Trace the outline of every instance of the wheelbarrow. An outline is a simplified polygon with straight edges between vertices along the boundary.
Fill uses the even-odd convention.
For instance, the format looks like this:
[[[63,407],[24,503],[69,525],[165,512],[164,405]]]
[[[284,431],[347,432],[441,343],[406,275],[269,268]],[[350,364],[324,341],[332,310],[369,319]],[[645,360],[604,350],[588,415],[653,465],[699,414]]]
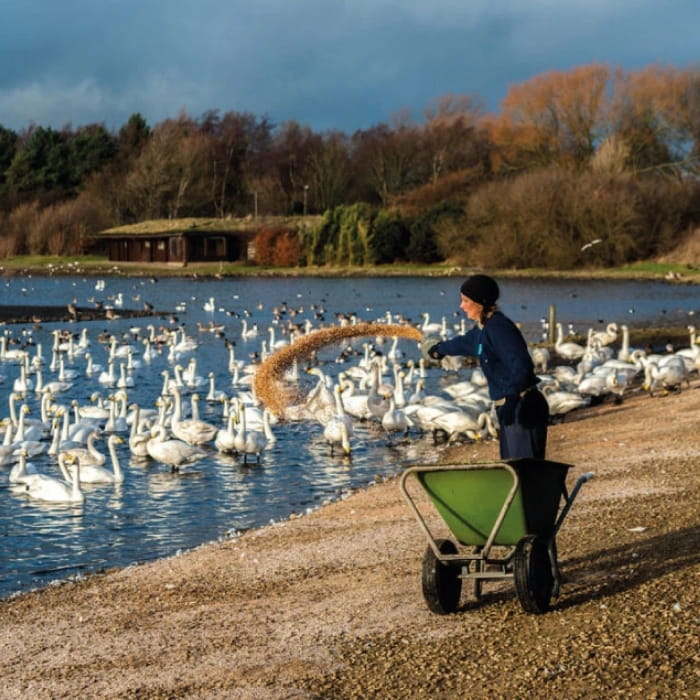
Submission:
[[[557,559],[556,536],[582,485],[595,475],[591,472],[580,476],[569,494],[566,487],[566,477],[571,465],[552,461],[527,458],[491,463],[456,464],[433,466],[416,466],[407,469],[401,476],[400,487],[429,542],[422,563],[422,591],[429,609],[438,614],[454,613],[459,605],[464,581],[470,583],[472,596],[479,600],[484,582],[513,579],[518,602],[526,612],[537,614],[550,610],[551,599],[559,596],[561,577]],[[446,525],[450,536],[443,538],[434,536],[418,506],[416,495],[409,492],[409,479],[413,492],[417,481]]]

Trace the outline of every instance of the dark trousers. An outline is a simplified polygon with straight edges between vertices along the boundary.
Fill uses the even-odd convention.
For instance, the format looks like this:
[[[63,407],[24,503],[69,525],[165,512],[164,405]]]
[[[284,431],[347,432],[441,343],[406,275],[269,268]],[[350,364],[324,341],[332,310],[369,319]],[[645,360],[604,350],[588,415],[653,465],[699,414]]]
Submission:
[[[500,427],[499,432],[500,454],[501,459],[533,458],[540,459],[545,459],[549,410],[547,402],[541,392],[535,389],[528,392],[525,396],[520,398],[515,410],[515,419],[512,424],[504,425],[499,416]]]

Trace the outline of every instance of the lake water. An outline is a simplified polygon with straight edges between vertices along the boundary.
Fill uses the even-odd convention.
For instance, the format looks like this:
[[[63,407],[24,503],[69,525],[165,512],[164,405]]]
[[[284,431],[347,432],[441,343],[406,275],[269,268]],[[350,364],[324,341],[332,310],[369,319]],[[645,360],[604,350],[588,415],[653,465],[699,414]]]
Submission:
[[[9,466],[0,467],[0,598],[69,577],[163,557],[313,508],[382,477],[395,475],[407,465],[436,459],[432,438],[411,433],[408,441],[389,440],[376,423],[356,424],[351,459],[331,453],[321,436],[321,426],[310,421],[275,424],[276,444],[262,455],[261,465],[244,465],[238,457],[220,454],[209,444],[206,458],[178,474],[159,462],[132,462],[126,442],[117,451],[127,478],[117,486],[84,485],[86,500],[81,506],[42,505],[8,488]],[[458,300],[459,280],[442,278],[296,279],[153,279],[116,277],[102,279],[73,277],[3,278],[3,304],[62,305],[74,300],[81,307],[96,299],[119,309],[141,309],[144,300],[170,316],[72,324],[11,325],[3,328],[12,348],[23,345],[33,357],[41,346],[44,382],[57,378],[49,367],[54,330],[70,330],[76,337],[85,326],[93,360],[105,366],[109,347],[99,339],[109,333],[141,350],[148,324],[171,329],[179,325],[200,344],[194,353],[177,359],[183,365],[196,356],[198,376],[205,378],[214,371],[216,388],[231,396],[241,389],[232,386],[227,341],[235,343],[235,358],[249,363],[269,339],[269,327],[274,326],[278,340],[288,322],[318,326],[337,323],[339,315],[369,321],[403,318],[420,325],[426,312],[434,323],[444,316],[449,327],[459,324]],[[502,281],[502,309],[521,325],[528,341],[539,341],[550,304],[556,304],[558,320],[580,332],[614,321],[631,325],[687,325],[700,310],[698,287],[670,285],[662,282],[527,280]],[[164,353],[147,362],[143,361],[130,372],[129,401],[152,408],[162,388],[164,369],[172,374],[175,362]],[[68,391],[56,395],[56,402],[70,407],[72,400],[85,405],[96,390],[105,398],[114,390],[85,375],[85,355],[66,358],[66,368],[77,372]],[[6,361],[0,363],[0,417],[9,416],[9,397],[20,374],[18,364]],[[319,353],[320,366],[333,377],[357,358],[337,363],[342,347],[330,347]],[[436,394],[461,375],[430,368],[425,391]],[[200,402],[203,419],[223,426],[222,404]],[[55,461],[44,452],[30,459],[41,471],[56,474]],[[402,364],[419,356],[415,342],[401,340]],[[40,413],[37,393],[29,390],[24,396],[34,418]],[[243,320],[259,328],[258,338],[242,339]],[[302,375],[301,390],[309,391],[316,380]],[[354,340],[353,349],[360,354],[362,342],[374,342],[374,338]],[[223,327],[220,333],[201,331],[211,323]],[[203,398],[208,392],[208,384],[198,389]],[[98,441],[99,450],[106,452],[104,440]]]

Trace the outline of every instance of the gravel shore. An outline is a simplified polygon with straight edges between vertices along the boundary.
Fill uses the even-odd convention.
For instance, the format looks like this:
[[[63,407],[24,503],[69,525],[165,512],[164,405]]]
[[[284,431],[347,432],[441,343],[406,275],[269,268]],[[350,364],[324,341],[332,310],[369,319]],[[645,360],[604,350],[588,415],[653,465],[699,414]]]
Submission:
[[[421,594],[420,569],[426,541],[393,478],[307,515],[264,527],[223,543],[207,545],[177,557],[85,578],[1,602],[0,698],[546,698],[700,698],[700,612],[699,442],[700,380],[689,389],[662,397],[632,396],[620,405],[608,404],[581,410],[550,430],[549,458],[574,464],[569,481],[591,469],[597,476],[583,487],[558,537],[559,560],[566,583],[551,612],[537,616],[523,613],[510,582],[488,585],[479,604],[465,597],[457,614],[442,616],[429,612]],[[495,443],[438,448],[440,462],[496,459]]]

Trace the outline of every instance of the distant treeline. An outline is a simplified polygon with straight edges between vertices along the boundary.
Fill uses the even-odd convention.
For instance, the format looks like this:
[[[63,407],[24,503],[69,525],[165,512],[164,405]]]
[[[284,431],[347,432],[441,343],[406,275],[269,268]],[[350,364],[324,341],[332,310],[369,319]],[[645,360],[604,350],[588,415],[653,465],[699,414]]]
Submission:
[[[292,120],[279,125],[249,113],[209,111],[196,119],[184,113],[151,127],[138,112],[115,134],[100,124],[57,130],[32,124],[19,134],[0,125],[0,258],[22,254],[79,254],[88,251],[92,235],[107,228],[157,218],[324,214],[323,223],[311,232],[261,231],[257,248],[260,261],[269,264],[371,264],[397,261],[432,262],[447,260],[460,264],[499,267],[615,265],[651,257],[671,249],[700,223],[700,71],[656,65],[632,73],[593,63],[567,72],[548,72],[511,88],[496,114],[486,114],[478,97],[445,95],[428,105],[419,124],[399,112],[391,121],[349,134],[334,129],[319,133]]]

